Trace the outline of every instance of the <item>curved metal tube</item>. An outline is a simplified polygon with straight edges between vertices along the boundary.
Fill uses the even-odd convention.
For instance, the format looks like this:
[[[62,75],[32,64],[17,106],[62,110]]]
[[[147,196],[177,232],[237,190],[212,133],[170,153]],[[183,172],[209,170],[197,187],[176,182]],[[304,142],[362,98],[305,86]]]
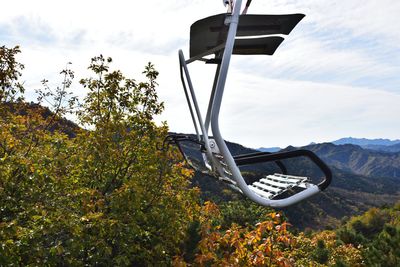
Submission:
[[[215,93],[211,117],[211,123],[213,135],[218,146],[224,157],[225,161],[229,167],[235,180],[237,185],[246,196],[253,201],[261,205],[275,207],[279,208],[288,206],[310,197],[320,192],[320,188],[318,186],[314,185],[286,199],[274,200],[267,199],[260,196],[253,192],[248,186],[242,176],[240,171],[235,162],[221,134],[219,127],[219,114],[225,85],[230,61],[233,49],[238,23],[242,0],[238,0],[235,5],[233,14],[231,19],[226,44],[222,60],[221,67]]]
[[[245,154],[233,156],[237,166],[247,165],[248,164],[252,164],[266,162],[268,161],[257,161],[257,160],[248,162],[248,159],[257,159],[266,155],[268,155],[273,154],[270,152],[257,152],[253,153]],[[275,164],[279,167],[282,173],[283,174],[287,174],[287,169],[285,165],[280,161],[278,160],[274,160]]]

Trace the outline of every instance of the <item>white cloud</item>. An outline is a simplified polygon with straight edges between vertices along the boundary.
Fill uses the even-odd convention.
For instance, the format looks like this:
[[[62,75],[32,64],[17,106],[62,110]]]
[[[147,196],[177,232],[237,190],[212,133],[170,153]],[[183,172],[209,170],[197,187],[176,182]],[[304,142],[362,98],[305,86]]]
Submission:
[[[400,37],[397,33],[400,22],[400,2],[395,0],[333,1],[307,0],[303,1],[285,0],[264,1],[253,0],[249,13],[304,13],[308,15],[287,38],[274,57],[236,57],[232,63],[221,115],[222,128],[226,138],[251,146],[299,145],[314,141],[327,141],[346,136],[399,138],[399,127],[396,123],[399,106]],[[114,66],[122,70],[129,77],[138,77],[147,61],[152,61],[160,72],[160,96],[166,103],[166,110],[161,119],[167,120],[172,130],[186,132],[193,130],[180,83],[177,50],[181,47],[187,55],[190,24],[198,19],[225,11],[221,1],[210,0],[134,1],[93,1],[13,0],[2,4],[5,11],[0,18],[0,36],[8,47],[20,43],[23,51],[20,59],[26,66],[24,78],[29,89],[40,85],[40,80],[46,77],[56,84],[60,79],[57,73],[71,60],[78,79],[88,75],[87,67],[91,58],[101,53],[114,58]],[[197,73],[194,82],[202,105],[206,106],[213,77],[212,68],[199,63],[190,67],[193,74]],[[76,89],[76,94],[85,95],[81,89]]]
[[[223,135],[226,139],[238,142],[252,147],[265,146],[305,145],[311,142],[322,142],[331,141],[344,136],[352,136],[377,138],[379,137],[398,138],[400,127],[396,122],[400,113],[400,95],[392,93],[365,88],[332,85],[321,83],[265,79],[232,71],[222,105],[220,122]],[[188,108],[183,105],[177,105],[169,106],[171,114],[179,114],[179,120],[169,121],[171,125],[179,129],[188,129],[191,124]],[[207,100],[205,94],[203,94],[203,105]]]

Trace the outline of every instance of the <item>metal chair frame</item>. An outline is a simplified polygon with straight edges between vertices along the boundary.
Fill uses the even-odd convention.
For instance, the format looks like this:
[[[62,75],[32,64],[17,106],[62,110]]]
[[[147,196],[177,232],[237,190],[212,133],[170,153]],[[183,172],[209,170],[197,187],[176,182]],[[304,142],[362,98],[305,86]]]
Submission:
[[[236,35],[239,22],[242,0],[237,0],[234,6],[232,13],[225,18],[225,25],[229,25],[226,40],[225,42],[202,53],[194,56],[186,60],[182,51],[183,50],[179,50],[180,74],[182,83],[197,137],[197,141],[204,145],[203,152],[204,161],[211,174],[213,174],[223,181],[227,181],[233,188],[239,191],[253,201],[261,205],[279,208],[286,207],[299,202],[312,196],[327,188],[331,181],[332,175],[330,170],[321,159],[318,158],[313,152],[306,150],[297,150],[288,152],[268,153],[254,153],[233,157],[226,144],[222,136],[219,125],[219,119],[220,109],[231,58],[234,48]],[[243,178],[238,166],[261,162],[276,161],[284,174],[287,170],[278,160],[303,156],[308,157],[321,169],[325,176],[325,178],[320,184],[316,185],[308,182],[304,183],[302,182],[304,190],[286,198],[280,199],[272,199],[264,195],[260,192],[248,185]],[[203,120],[198,103],[187,65],[198,60],[217,64],[216,71],[206,114],[205,120]],[[205,57],[213,54],[218,55],[213,61]],[[208,135],[211,126],[212,135]],[[247,11],[248,5],[245,6]]]

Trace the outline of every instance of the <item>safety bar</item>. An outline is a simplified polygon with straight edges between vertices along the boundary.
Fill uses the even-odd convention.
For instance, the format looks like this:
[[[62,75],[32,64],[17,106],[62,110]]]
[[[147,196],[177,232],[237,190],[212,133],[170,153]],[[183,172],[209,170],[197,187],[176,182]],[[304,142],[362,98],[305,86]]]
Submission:
[[[233,157],[238,167],[239,166],[246,165],[250,163],[246,163],[246,159],[251,158],[252,158],[269,154],[273,154],[270,152],[256,152],[252,153],[239,155]],[[282,173],[283,174],[287,174],[287,170],[286,166],[280,161],[279,160],[275,161],[276,164],[280,169]],[[260,162],[253,162],[254,164]],[[245,163],[242,163],[243,162]]]

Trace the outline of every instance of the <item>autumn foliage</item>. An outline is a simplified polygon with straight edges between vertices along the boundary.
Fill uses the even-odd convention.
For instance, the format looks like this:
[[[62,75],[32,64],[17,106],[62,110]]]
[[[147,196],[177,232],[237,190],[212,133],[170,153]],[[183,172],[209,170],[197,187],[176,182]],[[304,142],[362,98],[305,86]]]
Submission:
[[[68,68],[61,72],[62,81],[60,87],[52,88],[43,80],[43,88],[38,90],[38,104],[24,102],[24,85],[19,81],[24,66],[16,61],[15,57],[20,51],[18,47],[10,49],[2,46],[0,52],[0,266],[236,266],[378,266],[383,259],[386,266],[398,266],[400,237],[399,205],[391,209],[374,209],[361,216],[352,218],[337,230],[294,234],[282,213],[259,207],[241,200],[218,205],[208,201],[203,203],[199,196],[199,190],[191,185],[192,170],[188,169],[177,151],[165,141],[169,130],[166,124],[156,125],[153,118],[163,112],[164,104],[159,101],[156,90],[158,73],[150,62],[144,67],[144,81],[127,78],[118,70],[111,70],[112,59],[99,56],[92,59],[89,66],[93,76],[79,80],[87,95],[82,101],[70,94],[74,78],[74,72]],[[65,120],[65,115],[72,115],[78,124]]]
[[[291,245],[293,241],[289,235],[287,229],[287,223],[281,221],[281,216],[276,213],[269,214],[270,220],[258,223],[253,231],[234,224],[230,229],[223,232],[218,231],[219,227],[212,224],[213,219],[206,216],[203,217],[202,230],[202,239],[199,244],[199,252],[195,260],[195,262],[201,265],[210,264],[218,266],[263,266],[275,264],[281,266],[288,266],[289,264],[283,255],[283,251]],[[216,207],[211,203],[207,203],[203,208],[203,213],[217,214]]]
[[[92,77],[79,81],[88,91],[87,97],[80,103],[67,92],[72,84],[73,72],[67,69],[62,72],[63,82],[59,88],[49,88],[45,79],[43,83],[44,87],[39,93],[39,101],[48,103],[49,109],[36,104],[23,103],[23,91],[16,85],[22,66],[15,62],[15,54],[19,52],[18,48],[11,50],[1,47],[1,81],[0,126],[0,265],[127,265],[168,264],[180,250],[180,246],[185,238],[188,224],[192,221],[198,207],[197,190],[189,188],[191,172],[183,166],[175,151],[163,143],[168,131],[166,125],[157,126],[152,118],[163,110],[163,103],[159,102],[155,90],[158,73],[150,63],[144,69],[145,82],[125,78],[120,71],[109,71],[111,59],[100,56],[92,59],[89,69],[94,73]],[[71,111],[86,130],[76,127],[73,136],[69,136],[63,127],[56,127],[67,113]]]

